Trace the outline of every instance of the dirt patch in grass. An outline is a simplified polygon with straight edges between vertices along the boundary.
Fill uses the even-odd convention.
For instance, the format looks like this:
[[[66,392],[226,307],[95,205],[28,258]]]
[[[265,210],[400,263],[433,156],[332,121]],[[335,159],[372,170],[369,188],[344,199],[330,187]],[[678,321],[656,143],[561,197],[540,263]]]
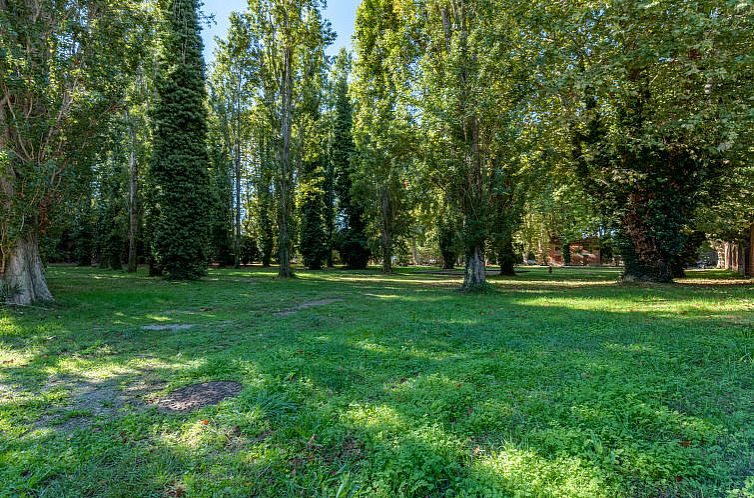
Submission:
[[[150,331],[169,331],[174,332],[179,331],[188,330],[196,326],[193,324],[166,324],[164,325],[151,325],[143,326],[141,330]]]
[[[295,306],[294,307],[279,311],[273,314],[276,316],[289,316],[298,312],[311,308],[323,306],[331,304],[342,301],[342,298],[331,298],[327,299],[322,299],[318,300],[306,301]]]
[[[227,398],[236,396],[243,390],[243,385],[237,382],[225,381],[216,381],[186,386],[173,391],[166,396],[154,402],[160,409],[170,412],[185,412],[192,411],[207,406],[214,405]]]
[[[134,383],[121,388],[117,379],[109,379],[97,381],[63,378],[57,378],[49,381],[44,389],[49,391],[61,388],[69,393],[69,400],[64,409],[43,415],[35,424],[38,428],[54,428],[66,432],[70,432],[89,425],[94,417],[102,417],[109,418],[116,417],[121,410],[129,405],[137,409],[146,407],[146,397],[164,387],[166,382],[162,380],[150,378],[141,378]]]

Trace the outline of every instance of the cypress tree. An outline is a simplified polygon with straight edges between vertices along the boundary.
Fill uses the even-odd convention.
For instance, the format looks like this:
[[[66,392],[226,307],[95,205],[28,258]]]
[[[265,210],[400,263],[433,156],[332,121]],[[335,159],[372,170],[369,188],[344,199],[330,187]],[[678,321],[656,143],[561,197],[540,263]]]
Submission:
[[[152,246],[152,256],[158,273],[172,279],[195,279],[205,275],[208,262],[207,242],[209,225],[207,217],[210,191],[208,167],[209,159],[206,145],[207,119],[203,48],[197,16],[198,0],[168,0],[162,34],[162,48],[157,86],[157,100],[153,112],[154,134],[154,152],[151,170],[154,195]]]
[[[367,267],[370,251],[366,234],[366,224],[363,207],[353,198],[352,191],[353,187],[352,176],[354,172],[353,159],[355,148],[353,137],[353,108],[348,93],[348,77],[351,61],[349,54],[343,49],[336,60],[334,89],[335,95],[335,111],[332,147],[330,154],[334,170],[335,188],[339,203],[339,218],[343,221],[339,236],[339,244],[338,248],[342,261],[348,269],[362,269]]]
[[[304,96],[301,111],[300,140],[303,145],[303,156],[300,163],[300,205],[301,221],[300,250],[305,268],[316,270],[321,269],[326,262],[328,248],[325,223],[325,190],[326,184],[324,156],[321,146],[322,142],[317,130],[322,120],[319,110],[320,102],[319,88],[314,87],[313,83],[317,77],[311,74],[305,79],[304,88]],[[310,70],[317,70],[316,66],[310,64]]]
[[[325,197],[323,169],[319,161],[303,161],[301,174],[303,183],[301,198],[301,233],[300,248],[305,268],[316,270],[321,269],[326,262],[328,249],[325,222]]]

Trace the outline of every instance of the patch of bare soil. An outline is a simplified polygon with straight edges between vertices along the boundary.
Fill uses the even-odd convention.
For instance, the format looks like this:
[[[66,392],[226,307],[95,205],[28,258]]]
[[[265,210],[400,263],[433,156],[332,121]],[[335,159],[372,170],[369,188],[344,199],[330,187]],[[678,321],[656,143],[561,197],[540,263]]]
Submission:
[[[214,405],[227,398],[237,396],[243,389],[243,385],[237,382],[227,381],[216,381],[190,385],[175,390],[154,403],[161,409],[170,412],[185,412],[192,411],[207,406]]]
[[[130,406],[138,409],[146,407],[146,398],[151,394],[163,388],[166,382],[158,379],[144,377],[121,389],[117,379],[108,379],[100,381],[60,378],[50,380],[44,389],[47,391],[62,388],[68,392],[70,398],[69,402],[64,409],[43,416],[37,421],[36,426],[42,428],[52,427],[67,432],[89,425],[94,417],[102,417],[109,418],[116,417],[123,408]]]
[[[332,298],[328,299],[324,299],[308,301],[299,304],[291,308],[279,311],[273,314],[276,316],[289,316],[298,312],[311,308],[323,306],[331,304],[342,301],[342,299],[338,298]]]

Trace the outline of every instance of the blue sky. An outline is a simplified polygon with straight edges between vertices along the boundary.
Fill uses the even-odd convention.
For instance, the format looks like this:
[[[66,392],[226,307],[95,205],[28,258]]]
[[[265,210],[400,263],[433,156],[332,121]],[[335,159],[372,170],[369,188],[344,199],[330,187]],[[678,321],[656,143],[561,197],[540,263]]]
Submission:
[[[361,0],[328,0],[328,6],[323,15],[332,22],[333,28],[338,35],[338,40],[327,50],[331,54],[335,54],[343,46],[350,47],[357,6]],[[230,13],[235,10],[244,10],[246,6],[246,0],[206,0],[203,9],[206,14],[215,14],[215,23],[209,27],[205,26],[202,32],[205,44],[205,58],[208,63],[212,60],[212,53],[215,47],[214,40],[215,35],[224,39],[228,25],[227,21]]]

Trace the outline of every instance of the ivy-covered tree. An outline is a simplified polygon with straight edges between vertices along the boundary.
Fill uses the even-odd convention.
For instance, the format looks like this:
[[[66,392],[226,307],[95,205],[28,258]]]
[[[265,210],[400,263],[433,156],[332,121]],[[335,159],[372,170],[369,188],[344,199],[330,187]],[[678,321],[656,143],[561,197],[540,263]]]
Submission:
[[[752,5],[714,1],[692,2],[657,1],[646,4],[629,2],[608,4],[588,2],[582,6],[576,24],[552,38],[561,41],[555,49],[564,58],[556,69],[566,79],[552,78],[565,83],[561,88],[573,138],[573,158],[586,191],[614,221],[625,266],[624,279],[669,283],[678,274],[697,210],[711,202],[722,178],[731,171],[725,151],[741,147],[750,106],[742,101],[752,48],[750,33],[752,26]]]
[[[207,242],[209,224],[208,211],[210,206],[209,161],[207,146],[207,117],[205,79],[197,0],[170,0],[164,10],[164,18],[160,33],[161,53],[152,121],[154,128],[154,151],[150,172],[153,191],[151,250],[157,272],[170,279],[195,279],[205,275],[208,263]]]

